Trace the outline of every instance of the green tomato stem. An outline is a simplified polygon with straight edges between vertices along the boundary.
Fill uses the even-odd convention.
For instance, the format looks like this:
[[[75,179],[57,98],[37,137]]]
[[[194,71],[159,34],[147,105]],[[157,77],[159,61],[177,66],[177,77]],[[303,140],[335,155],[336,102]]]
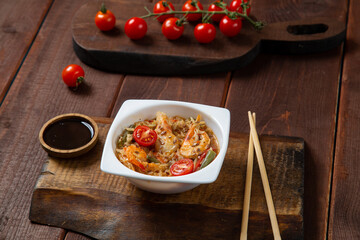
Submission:
[[[76,87],[78,87],[83,81],[84,83],[84,77],[80,76],[82,77],[78,77],[76,83]]]
[[[246,14],[246,9],[243,14],[235,11],[230,11],[226,9],[222,11],[215,11],[199,10],[199,9],[195,11],[186,11],[170,10],[166,12],[160,13],[154,13],[150,12],[145,6],[146,11],[147,9],[148,14],[140,17],[140,18],[157,17],[164,15],[175,14],[212,14],[210,15],[217,14],[224,14],[228,16],[236,16],[241,17],[245,19],[257,30],[261,30],[265,25],[263,22],[259,21],[255,21]]]
[[[102,3],[100,11],[104,14],[106,14],[107,10],[104,3]]]

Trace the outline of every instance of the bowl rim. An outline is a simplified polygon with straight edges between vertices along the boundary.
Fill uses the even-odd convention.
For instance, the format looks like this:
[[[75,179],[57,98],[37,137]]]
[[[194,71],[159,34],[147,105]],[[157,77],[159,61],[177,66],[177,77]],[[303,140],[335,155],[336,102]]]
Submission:
[[[93,148],[97,142],[99,133],[98,125],[96,123],[93,119],[86,115],[78,113],[65,113],[67,114],[62,114],[54,117],[46,122],[42,127],[39,133],[39,140],[41,144],[45,151],[46,151],[51,155],[56,157],[67,158],[75,157],[84,154]],[[84,145],[80,147],[72,149],[60,149],[49,146],[45,141],[43,137],[44,135],[45,130],[52,124],[60,120],[74,118],[78,118],[83,119],[90,123],[93,128],[94,132],[94,134],[90,141]]]
[[[230,127],[230,113],[229,109],[196,103],[167,100],[145,100],[129,99],[124,102],[120,108],[107,134],[101,159],[100,169],[105,172],[112,174],[123,176],[127,178],[131,178],[149,181],[179,183],[209,183],[214,182],[217,178],[223,163],[228,146]],[[193,173],[187,175],[166,177],[142,174],[132,170],[123,165],[115,156],[112,145],[113,136],[121,123],[133,114],[146,107],[155,107],[157,106],[161,107],[166,106],[177,106],[191,108],[200,113],[204,113],[214,121],[219,126],[223,139],[223,143],[219,153],[212,163],[205,168]],[[211,114],[206,113],[211,111]]]

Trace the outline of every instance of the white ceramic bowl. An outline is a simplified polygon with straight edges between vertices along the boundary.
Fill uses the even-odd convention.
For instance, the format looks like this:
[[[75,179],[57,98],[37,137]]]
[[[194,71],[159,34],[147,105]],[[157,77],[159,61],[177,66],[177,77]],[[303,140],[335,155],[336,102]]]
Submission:
[[[228,145],[230,126],[230,113],[228,109],[205,105],[186,102],[159,100],[126,100],[119,110],[109,130],[104,147],[101,162],[101,171],[126,177],[132,183],[136,186],[144,190],[156,193],[170,194],[183,192],[194,188],[200,184],[205,184],[213,182],[217,179],[219,173],[222,166]],[[220,147],[219,155],[206,167],[191,174],[180,176],[165,177],[148,175],[136,172],[123,165],[115,156],[116,143],[118,138],[124,129],[134,122],[142,120],[155,118],[157,110],[165,113],[169,116],[195,117],[199,114],[206,123],[213,131],[217,137]]]

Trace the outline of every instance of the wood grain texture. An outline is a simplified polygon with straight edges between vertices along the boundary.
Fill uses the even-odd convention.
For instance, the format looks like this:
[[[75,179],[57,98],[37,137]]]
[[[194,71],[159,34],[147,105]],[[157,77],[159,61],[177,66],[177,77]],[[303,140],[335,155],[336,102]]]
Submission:
[[[248,135],[242,134],[232,134],[230,139],[228,152],[221,172],[216,182],[211,184],[202,185],[192,190],[179,194],[165,195],[149,193],[138,189],[122,177],[104,173],[100,171],[99,166],[104,142],[109,126],[100,124],[99,144],[88,154],[81,157],[68,160],[52,158],[47,159],[37,182],[33,196],[30,214],[30,220],[69,229],[100,239],[116,239],[120,237],[127,239],[145,239],[149,238],[174,239],[196,239],[200,238],[219,239],[237,239],[240,233],[241,213],[245,178]],[[303,156],[303,139],[293,138],[262,136],[261,142],[281,230],[284,239],[302,239],[303,235]],[[268,214],[259,169],[255,164],[253,183],[249,229],[249,239],[272,239],[272,230],[267,228]],[[203,222],[197,228],[190,227]]]
[[[349,16],[349,26],[347,34],[347,39],[342,77],[339,110],[338,129],[337,134],[332,191],[329,233],[329,240],[344,239],[360,239],[360,208],[359,204],[360,200],[359,186],[360,180],[360,170],[359,161],[360,153],[359,149],[360,137],[359,133],[360,129],[359,125],[360,113],[358,104],[360,101],[360,79],[358,71],[360,62],[360,53],[359,48],[360,40],[360,36],[357,25],[359,20],[360,1],[350,1]]]
[[[65,235],[67,236],[63,239],[66,240],[85,240],[94,239],[87,236],[77,233],[71,232],[69,232]]]
[[[0,104],[3,99],[10,86],[13,79],[22,61],[34,38],[39,27],[43,20],[46,13],[52,2],[52,0],[48,0],[44,1],[40,0],[21,0],[17,1],[9,0],[2,0],[0,6],[0,12],[2,13],[0,16],[0,74],[1,78],[0,85]],[[38,14],[34,14],[35,11]]]
[[[143,95],[148,86],[159,86],[163,91],[150,90],[153,94],[146,94],[146,98],[184,100],[217,105],[224,102],[216,97],[212,99],[210,94],[205,95],[201,90],[202,83],[207,83],[204,92],[209,91],[214,82],[213,94],[219,97],[217,81],[224,81],[225,86],[220,89],[226,93],[229,82],[222,80],[208,80],[209,76],[183,78],[179,77],[167,78],[128,76],[124,79],[122,75],[106,74],[84,66],[88,83],[78,92],[68,91],[61,82],[60,75],[61,69],[71,63],[80,63],[72,50],[70,28],[72,19],[77,9],[88,1],[55,1],[25,62],[0,109],[0,239],[63,239],[66,233],[66,239],[87,239],[86,237],[59,229],[30,223],[28,219],[28,214],[32,190],[46,154],[41,149],[36,137],[41,126],[45,121],[58,114],[69,112],[79,112],[94,116],[114,116],[124,99],[136,97],[143,98],[136,89],[141,86]],[[262,55],[247,68],[235,73],[236,77],[232,80],[228,100],[228,105],[232,113],[232,131],[248,132],[248,124],[242,118],[242,113],[246,114],[246,110],[256,110],[262,122],[258,125],[263,133],[291,135],[304,137],[306,141],[305,214],[305,239],[326,239],[328,191],[332,156],[329,152],[333,145],[334,121],[334,109],[324,109],[333,105],[336,94],[334,79],[337,78],[341,54],[341,50],[337,49],[327,54],[313,55],[299,57],[287,56]],[[342,104],[342,124],[344,137],[337,148],[334,174],[335,182],[333,192],[332,210],[330,220],[336,217],[329,227],[329,239],[348,239],[357,234],[357,219],[356,196],[352,197],[345,191],[357,187],[348,183],[356,179],[357,169],[352,156],[357,156],[356,147],[356,116],[348,115],[356,113],[356,74],[357,58],[354,52],[358,51],[356,39],[356,9],[349,20],[350,26],[354,25],[352,35],[347,44],[350,50],[345,57],[352,55],[353,64],[347,63],[348,75],[342,96],[347,102]],[[323,16],[345,21],[347,0],[326,0],[322,1],[308,0],[252,0],[252,14],[269,23],[303,19],[307,17]],[[6,1],[1,7],[3,16],[8,16],[6,9],[13,8],[12,16],[21,16],[19,23],[24,21],[27,11],[20,11],[18,7],[12,8],[21,1]],[[20,8],[29,9],[46,3],[36,0],[23,4]],[[0,55],[6,50],[11,49],[11,53],[20,50],[16,48],[2,48],[8,41],[0,41],[1,50]],[[255,227],[265,231],[270,229],[270,222]],[[348,199],[355,212],[350,211],[347,205]],[[351,93],[351,98],[344,98],[344,93]],[[350,153],[342,155],[342,149],[346,149]],[[36,13],[40,16],[43,12],[40,7]],[[196,91],[189,82],[200,88]],[[0,84],[2,90],[4,85],[3,77]],[[351,1],[351,7],[355,6],[356,1]],[[12,35],[11,29],[4,36]],[[9,39],[16,41],[23,36]],[[4,74],[12,74],[10,68]],[[350,127],[345,128],[348,118]],[[11,58],[4,57],[7,63]],[[145,3],[151,0],[140,0]],[[181,0],[173,0],[181,4]],[[22,48],[27,44],[22,42]],[[16,25],[17,21],[11,23]],[[300,85],[300,90],[296,89]]]
[[[235,73],[230,86],[229,95],[226,107],[232,112],[231,130],[247,132],[246,111],[250,110],[257,113],[257,126],[260,134],[276,134],[303,137],[306,143],[305,172],[305,237],[311,239],[321,239],[326,236],[326,224],[327,220],[329,197],[335,128],[335,122],[338,85],[338,74],[340,70],[340,58],[341,52],[339,48],[330,53],[300,57],[280,56],[261,56],[255,62],[255,66],[248,68],[247,73],[239,72]],[[260,65],[264,68],[260,73],[256,68]],[[262,79],[268,79],[265,83]],[[286,68],[288,71],[281,70]]]
[[[303,137],[306,143],[305,174],[305,220],[305,224],[312,223],[306,230],[310,239],[322,239],[326,234],[327,208],[329,199],[330,181],[330,174],[332,166],[333,138],[335,131],[335,122],[338,85],[338,74],[340,70],[340,58],[341,52],[339,48],[329,53],[297,58],[285,56],[262,56],[255,62],[255,66],[248,68],[247,73],[235,73],[230,86],[228,102],[226,106],[232,113],[232,121],[231,130],[236,131],[246,131],[246,110],[257,112],[257,125],[260,133]],[[264,70],[260,72],[256,69],[260,64]],[[289,71],[281,71],[284,67]]]
[[[66,0],[64,1],[55,1],[24,63],[0,109],[0,205],[0,239],[57,239],[63,237],[64,231],[58,228],[53,228],[30,223],[28,216],[32,192],[39,172],[43,163],[42,159],[47,155],[41,148],[37,137],[41,127],[47,120],[59,114],[73,112],[106,117],[109,111],[113,107],[113,103],[122,79],[120,75],[113,75],[94,70],[80,63],[72,50],[71,31],[69,27],[77,8],[86,2]],[[86,82],[77,92],[72,91],[65,86],[61,79],[62,68],[71,63],[76,63],[84,66]]]
[[[195,23],[187,24],[182,37],[174,41],[167,40],[161,33],[161,25],[153,19],[146,19],[147,25],[147,33],[145,37],[135,41],[128,38],[120,26],[124,26],[127,20],[135,16],[143,16],[147,12],[141,12],[144,6],[143,2],[131,2],[124,0],[108,2],[117,19],[117,27],[108,33],[101,32],[92,22],[93,14],[98,8],[98,2],[90,1],[79,9],[72,24],[74,47],[75,52],[82,61],[92,67],[107,71],[123,73],[155,75],[199,74],[231,71],[242,67],[248,64],[259,54],[260,50],[266,51],[290,53],[304,53],[325,51],[339,45],[345,39],[345,23],[332,18],[317,19],[313,18],[296,20],[292,22],[268,23],[262,31],[256,31],[247,21],[243,21],[243,26],[240,34],[232,38],[225,37],[217,28],[217,35],[214,41],[208,44],[199,44],[193,35]],[[153,9],[153,3],[147,3],[145,6],[149,9]],[[181,9],[182,4],[175,4],[175,9]]]
[[[342,52],[341,47],[325,53],[299,56],[279,55],[273,55],[262,54],[244,70],[235,72],[230,85],[226,106],[232,113],[231,131],[248,132],[246,111],[250,110],[257,113],[257,125],[260,133],[267,134],[276,134],[303,137],[306,143],[305,174],[305,206],[304,210],[305,226],[305,239],[326,239],[329,201],[334,143],[337,96]],[[347,1],[324,1],[320,2],[298,1],[279,1],[275,2],[258,0],[253,2],[255,15],[275,23],[281,19],[288,21],[305,17],[320,16],[327,14],[345,22],[347,6]],[[268,6],[268,11],[264,10]]]
[[[148,77],[130,75],[126,76],[115,105],[111,116],[114,117],[124,101],[128,99],[153,99],[172,100],[185,101],[216,106],[222,106],[223,97],[228,87],[229,76],[224,73],[222,74],[206,75],[199,77]]]

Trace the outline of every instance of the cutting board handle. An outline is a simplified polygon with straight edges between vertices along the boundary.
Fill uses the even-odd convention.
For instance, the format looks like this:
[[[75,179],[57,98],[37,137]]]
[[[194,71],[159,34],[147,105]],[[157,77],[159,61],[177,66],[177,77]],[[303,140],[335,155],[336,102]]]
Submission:
[[[271,23],[264,27],[263,32],[264,36],[262,40],[262,50],[266,52],[294,54],[303,53],[311,53],[325,51],[337,46],[345,39],[346,27],[345,23],[329,18],[315,18],[317,19],[302,20],[287,22],[283,22]]]

